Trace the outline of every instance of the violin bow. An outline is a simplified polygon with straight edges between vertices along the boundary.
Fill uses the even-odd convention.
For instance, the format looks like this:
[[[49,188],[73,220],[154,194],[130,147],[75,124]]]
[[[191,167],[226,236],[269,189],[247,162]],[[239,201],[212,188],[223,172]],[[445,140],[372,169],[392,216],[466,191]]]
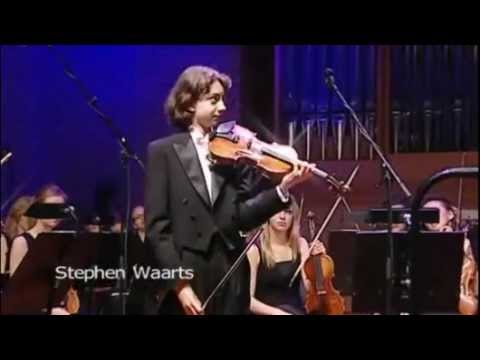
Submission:
[[[459,186],[457,202],[458,220],[456,226],[456,230],[459,231],[460,229],[462,218],[462,208],[463,188],[463,177],[459,177]],[[465,159],[466,153],[464,152],[462,153],[461,166],[465,166]]]
[[[317,232],[314,238],[311,242],[311,244],[308,250],[309,255],[313,249],[315,245],[315,240],[318,240],[326,228],[336,210],[344,197],[342,194],[337,194],[337,197],[333,205],[329,211],[319,230]],[[304,266],[309,257],[305,257],[305,258],[301,263],[296,270],[289,283],[289,287],[291,287],[294,281]],[[352,172],[348,178],[346,185],[350,186],[357,173],[359,169],[360,165],[357,165]]]
[[[238,267],[250,248],[257,240],[263,232],[263,228],[261,225],[251,238],[245,248],[242,252],[238,257],[234,263],[210,294],[205,301],[202,306],[202,311],[206,311],[205,310],[208,304],[215,295],[219,290],[230,278]]]
[[[342,202],[347,211],[350,216],[351,218],[352,216],[352,212],[351,208],[348,203],[344,196],[342,196]],[[360,228],[357,222],[355,221],[354,220],[354,224],[357,231],[360,231]]]

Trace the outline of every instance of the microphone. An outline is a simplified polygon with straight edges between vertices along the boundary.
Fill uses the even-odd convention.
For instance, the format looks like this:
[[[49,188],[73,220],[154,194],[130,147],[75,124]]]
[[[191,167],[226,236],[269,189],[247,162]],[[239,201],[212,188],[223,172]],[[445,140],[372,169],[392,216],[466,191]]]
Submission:
[[[75,212],[75,210],[74,206],[71,205],[66,207],[63,210],[63,212],[67,214],[70,213]]]
[[[326,67],[324,72],[325,80],[326,85],[331,89],[333,88],[335,84],[334,71],[330,68]]]
[[[63,209],[63,211],[65,214],[69,214],[77,223],[78,221],[78,219],[75,212],[75,207],[71,205]]]

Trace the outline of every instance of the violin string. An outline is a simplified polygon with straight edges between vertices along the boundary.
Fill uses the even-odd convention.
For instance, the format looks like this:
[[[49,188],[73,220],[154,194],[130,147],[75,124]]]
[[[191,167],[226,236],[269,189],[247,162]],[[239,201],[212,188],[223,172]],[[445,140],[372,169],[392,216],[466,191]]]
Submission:
[[[263,124],[261,120],[255,125],[258,126],[260,130],[266,134],[269,138],[273,139],[273,142],[277,143],[281,143],[281,139],[280,141],[277,136],[268,128]],[[294,147],[305,133],[306,132],[306,128],[304,126],[300,132],[293,140],[293,142],[290,146]]]

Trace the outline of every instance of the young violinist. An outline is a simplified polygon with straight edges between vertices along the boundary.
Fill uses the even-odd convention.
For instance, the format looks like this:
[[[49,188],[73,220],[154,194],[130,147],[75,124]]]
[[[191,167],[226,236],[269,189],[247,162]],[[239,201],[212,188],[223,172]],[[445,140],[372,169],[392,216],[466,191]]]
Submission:
[[[203,303],[243,250],[244,242],[239,231],[248,231],[262,225],[270,216],[289,206],[289,189],[311,177],[311,165],[301,162],[275,186],[271,184],[261,188],[253,186],[258,183],[258,173],[253,166],[238,163],[231,165],[214,165],[209,159],[209,136],[226,109],[225,97],[231,86],[230,76],[204,66],[192,66],[183,71],[170,92],[165,105],[167,115],[171,122],[181,132],[149,143],[148,154],[145,199],[146,233],[147,245],[151,250],[156,266],[163,270],[167,269],[172,275],[158,282],[158,298],[161,303],[160,313],[213,314],[248,314],[250,303],[248,262],[246,258],[229,280],[209,303],[204,309]],[[182,275],[181,269],[192,270],[193,276]]]
[[[308,293],[311,285],[304,272],[297,276],[290,287],[290,282],[301,262],[309,257],[309,246],[304,238],[300,234],[300,210],[293,198],[291,204],[287,209],[283,210],[271,217],[263,227],[263,231],[259,244],[252,245],[247,254],[251,271],[250,290],[251,298],[250,309],[253,314],[260,315],[302,315],[306,314],[304,303],[301,293],[301,284]],[[312,250],[312,255],[317,255],[326,252],[323,244],[317,241]]]
[[[32,228],[35,223],[35,219],[24,216],[25,213],[34,201],[33,196],[20,196],[11,206],[5,220],[5,224],[2,228],[2,251],[3,258],[2,256],[1,273],[10,273],[9,256],[12,242],[14,238]]]

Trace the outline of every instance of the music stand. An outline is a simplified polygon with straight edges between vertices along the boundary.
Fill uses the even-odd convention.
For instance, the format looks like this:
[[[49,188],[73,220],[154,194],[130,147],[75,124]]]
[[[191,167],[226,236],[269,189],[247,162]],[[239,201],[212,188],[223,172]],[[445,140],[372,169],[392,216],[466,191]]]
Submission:
[[[418,313],[458,313],[459,286],[463,255],[463,246],[464,232],[430,232],[426,231],[420,233],[414,244],[414,257],[411,271],[412,291]],[[386,253],[388,244],[386,231],[362,231],[357,233],[354,246],[353,299],[352,307],[354,313],[383,313],[386,305],[385,295],[386,287],[384,275],[386,264]],[[407,256],[407,232],[393,232],[394,244],[397,257],[394,265],[397,273],[406,262]],[[402,290],[401,284],[397,284],[393,296],[393,305],[397,313],[408,311],[406,292]]]
[[[465,236],[464,232],[439,232],[423,231],[417,238],[413,244],[412,275],[412,300],[415,308],[419,314],[459,314],[458,307],[460,291],[460,283],[464,254],[463,248]]]
[[[354,249],[357,230],[332,230],[329,234],[329,241],[328,254],[334,262],[335,266],[335,275],[334,279],[335,287],[342,295],[351,296],[353,292],[353,270],[355,249]]]
[[[141,256],[140,249],[134,246],[129,246],[129,251],[128,255],[129,263],[124,275],[125,269],[118,266],[119,260],[122,253],[122,240],[123,234],[112,232],[104,232],[92,233],[86,232],[81,234],[82,240],[77,247],[76,252],[82,258],[87,259],[84,263],[86,269],[92,269],[100,274],[107,274],[108,271],[112,276],[100,276],[77,284],[85,291],[86,306],[84,308],[88,314],[94,314],[101,310],[106,305],[113,306],[116,302],[111,301],[113,296],[117,295],[121,289],[119,282],[124,276],[133,280],[132,275],[132,264],[144,265]],[[111,308],[108,312],[120,313],[120,310]],[[129,294],[129,288],[126,288],[124,293]],[[132,243],[132,236],[129,236],[129,242]]]
[[[48,307],[59,306],[65,297],[71,282],[67,280],[57,282],[55,278],[55,268],[62,263],[63,258],[69,253],[75,240],[75,232],[49,232],[40,234],[35,240],[13,275],[9,280],[2,296],[2,314],[48,314]],[[75,257],[70,260],[74,263],[78,261]]]
[[[92,233],[86,232],[82,234],[84,240],[78,251],[85,255],[88,260],[85,267],[87,269],[96,269],[97,272],[106,274],[107,271],[118,270],[123,271],[123,269],[119,269],[118,264],[119,258],[122,250],[121,233],[106,232]],[[93,314],[92,309],[96,307],[96,301],[94,305],[94,298],[96,290],[100,289],[103,293],[107,292],[109,297],[114,288],[119,288],[118,282],[123,274],[117,273],[115,275],[90,279],[79,284],[85,290],[87,303],[86,310],[88,314]]]

